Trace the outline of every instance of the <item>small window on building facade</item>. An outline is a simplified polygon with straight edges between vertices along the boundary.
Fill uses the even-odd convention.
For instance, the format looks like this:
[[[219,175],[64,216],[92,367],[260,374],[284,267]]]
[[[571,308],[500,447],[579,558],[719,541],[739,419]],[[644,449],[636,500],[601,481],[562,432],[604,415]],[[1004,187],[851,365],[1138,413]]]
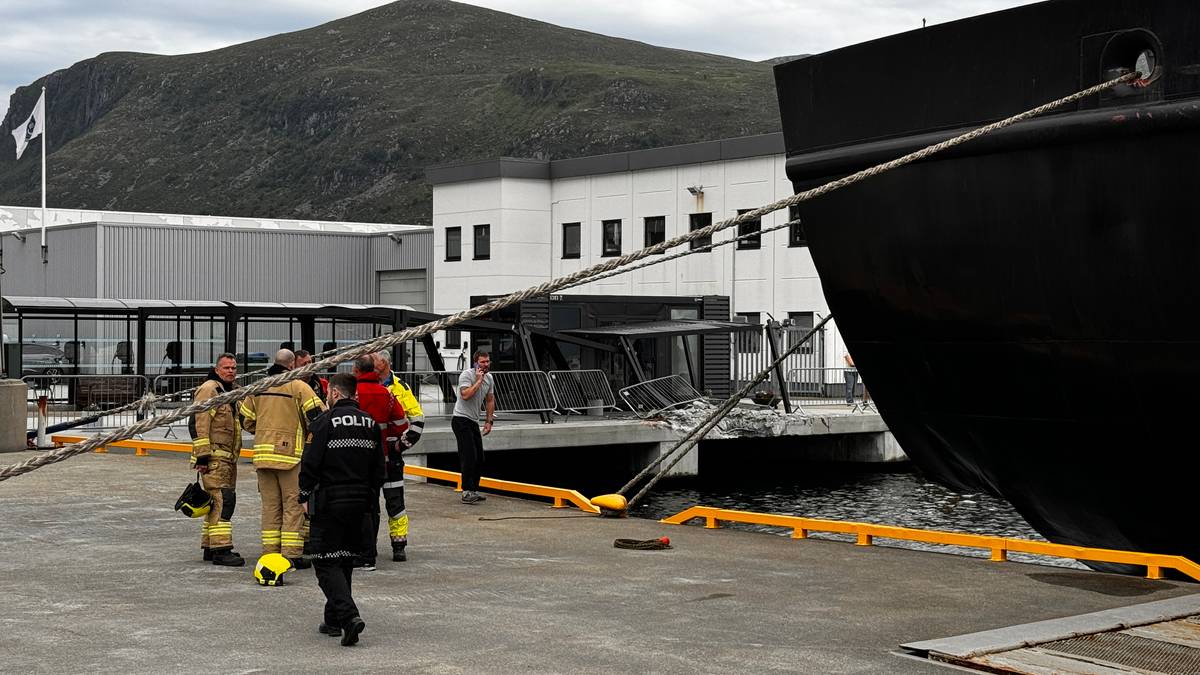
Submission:
[[[460,349],[462,345],[462,331],[458,330],[448,329],[446,332],[446,340],[445,349]]]
[[[751,235],[743,239],[739,239],[736,245],[737,250],[761,249],[761,234],[753,234],[761,232],[761,219],[754,219],[754,220],[738,224],[737,233],[738,236]],[[752,210],[750,209],[738,209],[739,216]]]
[[[689,215],[689,231],[695,231],[707,227],[712,224],[712,213],[697,213]],[[711,236],[694,239],[690,242],[690,250],[711,246],[712,242]]]
[[[461,261],[461,227],[447,227],[445,233],[446,257],[446,261]]]
[[[649,247],[661,243],[665,241],[665,216],[655,216],[651,217],[646,217],[644,221],[644,247]]]
[[[581,257],[581,223],[576,222],[574,223],[563,223],[562,227],[563,235],[563,240],[562,259],[577,259]]]
[[[788,228],[789,234],[789,247],[803,247],[807,246],[807,238],[801,223],[795,223]],[[789,221],[798,221],[800,217],[799,205],[794,205],[789,207]]]
[[[490,224],[474,225],[474,260],[485,260],[490,259]]]
[[[737,354],[759,354],[762,350],[762,329],[739,331],[735,334],[735,342],[737,346]],[[761,312],[737,312],[734,320],[739,323],[745,323],[757,326],[761,320]]]
[[[621,220],[606,220],[602,222],[602,256],[607,257],[619,256],[621,253]]]
[[[815,325],[815,313],[811,312],[788,312],[789,326],[787,330],[787,345],[788,349],[804,338]],[[820,338],[819,334],[814,334],[805,345],[800,348],[799,353],[806,354],[814,354],[814,345]]]

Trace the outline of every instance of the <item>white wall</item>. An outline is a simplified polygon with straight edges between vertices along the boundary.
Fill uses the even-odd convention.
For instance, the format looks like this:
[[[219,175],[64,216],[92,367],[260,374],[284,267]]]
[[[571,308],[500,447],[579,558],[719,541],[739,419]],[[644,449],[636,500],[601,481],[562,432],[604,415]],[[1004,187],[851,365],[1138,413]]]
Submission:
[[[494,179],[434,186],[435,270],[435,312],[448,313],[467,308],[469,296],[513,291],[603,262],[601,242],[603,220],[622,220],[622,254],[644,247],[644,217],[665,215],[667,240],[689,231],[689,214],[711,212],[713,223],[736,216],[739,209],[752,209],[793,194],[784,169],[785,156],[779,155],[551,180]],[[768,313],[782,322],[790,312],[816,312],[822,318],[829,313],[808,247],[788,247],[788,229],[763,235],[760,249],[738,250],[730,245],[570,289],[573,294],[692,296],[708,294],[732,296],[734,312],[761,312],[764,322]],[[471,224],[492,223],[492,261],[470,261]],[[463,226],[463,262],[444,262],[445,227]],[[581,222],[580,259],[563,259],[563,223]],[[834,329],[827,343],[828,366],[839,367],[844,346]],[[763,218],[763,229],[788,221],[785,209]],[[734,227],[715,235],[717,241],[737,236]],[[687,187],[703,186],[702,196],[692,196]]]

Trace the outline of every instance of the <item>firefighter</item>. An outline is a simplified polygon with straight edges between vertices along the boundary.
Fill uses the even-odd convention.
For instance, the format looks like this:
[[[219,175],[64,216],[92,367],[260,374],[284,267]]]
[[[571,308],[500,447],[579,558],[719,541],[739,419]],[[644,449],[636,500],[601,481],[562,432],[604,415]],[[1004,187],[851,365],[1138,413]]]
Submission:
[[[299,380],[293,380],[243,400],[240,407],[246,430],[254,434],[253,458],[262,505],[262,553],[278,552],[290,560],[298,570],[311,565],[303,560],[305,514],[298,500],[298,479],[304,441],[309,423],[324,411],[324,405],[310,386]],[[290,350],[282,349],[276,353],[274,363],[268,371],[268,376],[277,375],[293,368],[296,356]]]
[[[201,545],[204,560],[220,566],[244,566],[245,560],[233,548],[231,519],[236,505],[235,489],[237,474],[236,462],[241,448],[241,432],[233,403],[195,414],[189,426],[192,437],[191,465],[201,474],[200,483],[211,498],[212,504],[202,523]],[[195,402],[202,402],[232,389],[237,373],[237,362],[233,354],[221,353],[194,397]]]
[[[372,512],[378,513],[378,492],[384,480],[383,454],[378,426],[374,419],[355,404],[357,385],[354,377],[343,373],[332,376],[328,390],[330,410],[312,423],[301,465],[299,498],[312,520],[311,551],[318,583],[326,598],[323,621],[317,628],[321,634],[341,637],[341,645],[354,645],[365,627],[351,594],[351,581],[354,559],[373,552],[375,547],[375,530],[368,532],[362,525]]]
[[[322,401],[325,402],[328,383],[326,379],[321,377],[316,373],[312,373],[305,381],[313,390]],[[312,362],[314,358],[310,352],[303,349],[295,350],[295,368],[300,368],[305,366]]]
[[[369,355],[355,360],[353,367],[353,374],[357,382],[357,396],[359,407],[370,415],[377,423],[381,433],[383,452],[386,457],[386,481],[382,486],[389,517],[389,534],[392,545],[393,561],[405,561],[408,529],[408,518],[404,508],[403,481],[403,462],[399,455],[404,449],[401,439],[408,430],[404,410],[391,392],[379,383],[375,370],[375,362]],[[373,553],[363,560],[361,566],[368,570],[375,568],[375,557]],[[376,511],[370,528],[373,536],[378,532],[380,515]]]
[[[408,428],[403,438],[403,445],[407,448],[413,447],[420,439],[425,426],[423,412],[418,400],[409,387],[397,377],[391,369],[391,356],[386,350],[374,353],[375,371],[379,382],[393,394],[405,411]]]

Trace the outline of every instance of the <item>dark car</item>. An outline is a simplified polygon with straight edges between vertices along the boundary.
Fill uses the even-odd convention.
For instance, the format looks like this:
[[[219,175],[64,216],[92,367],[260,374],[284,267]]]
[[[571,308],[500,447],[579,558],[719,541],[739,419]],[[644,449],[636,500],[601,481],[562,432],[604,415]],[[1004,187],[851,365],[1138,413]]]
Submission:
[[[65,352],[58,348],[50,345],[30,343],[23,343],[21,347],[22,357],[22,376],[49,376],[54,377],[72,373],[74,369]]]

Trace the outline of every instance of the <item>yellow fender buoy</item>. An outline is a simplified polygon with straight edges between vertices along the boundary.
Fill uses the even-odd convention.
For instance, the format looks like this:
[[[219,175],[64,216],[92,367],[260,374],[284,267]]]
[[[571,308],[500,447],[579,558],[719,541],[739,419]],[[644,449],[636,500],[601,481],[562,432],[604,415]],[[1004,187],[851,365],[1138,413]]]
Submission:
[[[628,506],[626,498],[622,495],[618,494],[606,494],[590,499],[591,503],[600,509],[600,515],[610,517],[621,517],[625,515]]]

